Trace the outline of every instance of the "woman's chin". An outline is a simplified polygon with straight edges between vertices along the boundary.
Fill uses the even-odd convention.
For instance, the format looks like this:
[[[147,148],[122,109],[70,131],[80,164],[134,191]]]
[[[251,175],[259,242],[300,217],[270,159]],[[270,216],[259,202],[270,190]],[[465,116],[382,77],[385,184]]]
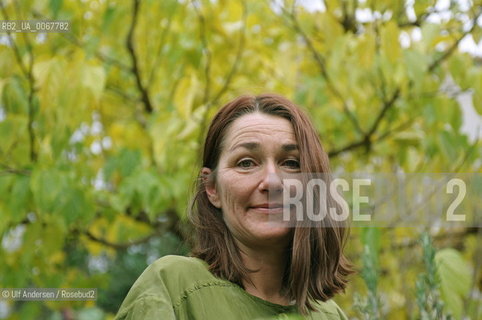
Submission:
[[[286,223],[268,221],[261,224],[257,226],[256,230],[253,230],[253,234],[257,239],[266,241],[269,240],[279,240],[289,237],[291,228],[287,227]]]

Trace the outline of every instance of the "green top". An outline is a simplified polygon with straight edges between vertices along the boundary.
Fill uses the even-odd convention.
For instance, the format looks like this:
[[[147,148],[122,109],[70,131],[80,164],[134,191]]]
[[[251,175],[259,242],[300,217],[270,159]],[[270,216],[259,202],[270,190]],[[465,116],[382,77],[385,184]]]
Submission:
[[[160,319],[165,320],[188,320],[245,319],[249,320],[258,319],[298,319],[331,320],[347,319],[339,307],[332,301],[316,303],[317,311],[311,313],[305,318],[299,317],[296,306],[283,306],[269,302],[248,293],[239,286],[229,281],[218,278],[209,271],[207,263],[197,258],[177,256],[165,256],[152,263],[135,282],[122,304],[114,320]],[[291,318],[287,317],[288,314],[297,314]]]

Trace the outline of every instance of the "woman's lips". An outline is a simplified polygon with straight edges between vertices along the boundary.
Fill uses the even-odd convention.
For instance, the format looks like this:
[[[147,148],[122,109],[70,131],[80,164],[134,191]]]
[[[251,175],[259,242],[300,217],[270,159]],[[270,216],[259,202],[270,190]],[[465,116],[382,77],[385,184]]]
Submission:
[[[256,205],[249,208],[256,211],[258,211],[256,212],[271,214],[278,213],[282,213],[283,211],[284,206],[283,205],[278,203],[273,203],[275,204],[264,204]]]

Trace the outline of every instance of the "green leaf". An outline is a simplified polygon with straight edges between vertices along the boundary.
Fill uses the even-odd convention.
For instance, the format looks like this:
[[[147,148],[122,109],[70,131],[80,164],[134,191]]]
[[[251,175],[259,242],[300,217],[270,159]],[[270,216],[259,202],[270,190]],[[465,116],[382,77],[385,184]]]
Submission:
[[[125,148],[120,150],[118,154],[108,159],[108,160],[104,168],[104,175],[106,179],[110,179],[114,173],[114,172],[118,172],[122,177],[127,177],[137,168],[140,163],[141,159],[141,155],[137,150],[133,150]]]
[[[35,204],[41,213],[52,213],[57,205],[58,197],[68,188],[67,177],[56,169],[44,169],[39,168],[32,173],[31,184],[31,188],[33,195]]]
[[[73,223],[77,223],[88,224],[93,216],[95,215],[94,208],[92,202],[88,198],[86,194],[82,190],[77,187],[71,186],[70,188],[62,191],[62,196],[58,197],[55,209],[55,212],[64,218],[65,221],[68,226],[72,225]]]
[[[15,113],[26,114],[28,109],[28,99],[27,94],[21,83],[21,79],[15,76],[15,77],[9,79],[4,86],[3,91],[3,102],[8,113]]]
[[[363,228],[362,233],[362,243],[372,249],[377,253],[380,248],[380,240],[381,236],[380,229],[375,227],[366,227],[368,228]]]
[[[2,217],[0,220],[0,235],[4,234],[4,233],[9,225],[12,217],[12,215],[7,212],[8,209],[6,205],[8,200],[10,196],[10,192],[9,191],[14,181],[14,175],[0,175],[0,216]],[[0,257],[1,259],[1,252]]]
[[[470,265],[467,263],[459,252],[450,248],[440,250],[436,253],[435,257],[441,284],[441,289],[442,297],[448,309],[457,319],[461,319],[464,307],[463,302],[468,296],[471,286],[471,274],[472,274]]]
[[[475,109],[478,113],[480,115],[482,115],[482,70],[479,70],[478,74],[477,75],[472,78],[474,78],[474,82],[472,87],[474,91],[472,96],[473,100],[473,105]]]
[[[414,9],[417,16],[417,17],[421,15],[426,12],[428,8],[433,2],[430,0],[416,0],[418,1],[414,1]]]
[[[107,9],[105,10],[103,19],[102,24],[102,30],[107,30],[110,26],[112,23],[114,19],[116,10],[116,6],[112,5],[109,5]]]
[[[52,18],[57,18],[59,12],[62,7],[63,3],[63,0],[50,0],[50,4],[49,5],[50,9],[52,12]]]
[[[467,76],[468,71],[470,71],[472,64],[472,58],[467,54],[461,54],[459,55],[452,55],[449,60],[449,64],[448,64],[451,75],[457,85],[460,86],[461,90],[466,90],[475,84],[469,80]]]
[[[473,39],[476,44],[480,43],[480,42],[482,39],[482,28],[479,27],[474,29],[471,34]]]
[[[13,218],[13,222],[18,223],[24,219],[28,212],[27,211],[30,204],[30,176],[23,176],[19,175],[15,180],[8,202],[8,206],[10,213]]]
[[[422,33],[423,42],[426,48],[426,50],[432,50],[433,48],[435,39],[440,35],[441,27],[439,24],[431,23],[425,23],[422,27],[421,31]]]
[[[422,81],[428,67],[428,60],[429,58],[418,51],[409,49],[404,51],[404,59],[408,74],[409,78],[416,83],[420,83]]]
[[[26,136],[27,118],[23,116],[14,114],[15,115],[9,115],[4,121],[0,122],[0,151],[6,154],[16,147],[20,140],[23,142],[21,138]]]
[[[150,172],[144,171],[138,175],[137,180],[138,185],[137,189],[140,194],[142,205],[151,219],[154,219],[156,215],[163,209],[165,201],[168,197],[166,196],[168,192],[162,188],[160,179],[156,176],[154,172]]]
[[[438,136],[438,142],[441,149],[444,154],[450,161],[454,161],[458,157],[457,146],[455,139],[452,133],[447,132],[449,131],[443,130],[445,131],[440,132]]]

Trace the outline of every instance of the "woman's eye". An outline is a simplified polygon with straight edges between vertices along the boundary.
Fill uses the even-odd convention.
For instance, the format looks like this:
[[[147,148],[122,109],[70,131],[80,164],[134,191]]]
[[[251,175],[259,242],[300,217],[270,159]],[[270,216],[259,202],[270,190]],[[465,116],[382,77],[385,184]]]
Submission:
[[[289,160],[284,161],[283,165],[290,168],[291,169],[298,169],[300,168],[300,164],[298,160],[293,159],[289,159]]]
[[[249,159],[244,159],[246,160],[240,160],[242,161],[238,162],[237,166],[243,168],[252,168],[250,167],[254,166],[254,161]]]

